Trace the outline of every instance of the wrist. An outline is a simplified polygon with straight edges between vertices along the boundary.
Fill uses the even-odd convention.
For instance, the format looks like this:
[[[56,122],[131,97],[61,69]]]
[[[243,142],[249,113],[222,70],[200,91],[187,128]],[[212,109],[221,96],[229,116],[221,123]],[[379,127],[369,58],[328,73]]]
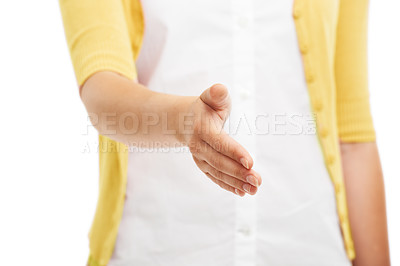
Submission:
[[[184,96],[179,102],[176,109],[176,114],[174,115],[175,119],[175,126],[176,138],[179,143],[184,146],[188,146],[188,144],[193,134],[193,128],[194,128],[193,124],[195,116],[194,107],[195,103],[198,101],[198,97],[194,96]]]

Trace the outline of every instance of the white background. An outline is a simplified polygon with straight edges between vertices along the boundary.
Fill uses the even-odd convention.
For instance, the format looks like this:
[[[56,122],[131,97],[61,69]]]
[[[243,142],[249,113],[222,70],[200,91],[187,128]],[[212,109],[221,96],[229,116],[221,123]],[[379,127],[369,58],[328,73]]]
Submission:
[[[96,207],[98,183],[98,159],[95,150],[97,136],[92,128],[86,135],[88,122],[85,110],[80,100],[64,36],[58,1],[2,1],[0,5],[0,155],[0,265],[85,265],[88,253],[88,243],[87,236]],[[385,178],[392,265],[400,266],[400,215],[399,211],[400,195],[400,118],[400,2],[396,0],[371,0],[369,46],[371,104]]]

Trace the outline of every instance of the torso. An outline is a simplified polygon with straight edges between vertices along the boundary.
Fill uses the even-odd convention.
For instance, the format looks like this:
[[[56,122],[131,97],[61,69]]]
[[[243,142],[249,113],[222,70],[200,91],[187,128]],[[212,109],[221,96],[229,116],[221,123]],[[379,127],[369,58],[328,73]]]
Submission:
[[[197,167],[187,149],[171,149],[167,151],[131,151],[129,155],[128,180],[124,210],[113,255],[108,265],[112,266],[133,265],[191,266],[204,265],[216,266],[227,265],[245,266],[249,265],[324,265],[347,266],[351,265],[345,254],[336,211],[334,191],[324,162],[316,133],[292,16],[293,0],[258,0],[250,1],[228,0],[217,1],[205,0],[181,1],[147,0],[142,2],[146,26],[143,44],[137,63],[139,82],[152,90],[181,95],[200,95],[202,91],[215,83],[222,83],[228,87],[232,100],[232,112],[225,129],[250,152],[255,162],[254,167],[264,180],[256,195],[241,198],[223,190],[208,179]]]

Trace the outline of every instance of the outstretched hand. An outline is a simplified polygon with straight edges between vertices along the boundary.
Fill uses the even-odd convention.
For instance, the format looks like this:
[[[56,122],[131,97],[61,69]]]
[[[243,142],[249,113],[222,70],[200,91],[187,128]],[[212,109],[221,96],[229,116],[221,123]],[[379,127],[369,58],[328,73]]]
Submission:
[[[223,129],[224,124],[230,114],[231,103],[227,88],[223,85],[219,84],[215,84],[203,92],[193,103],[190,111],[193,115],[193,130],[186,137],[186,141],[189,147],[195,162],[202,172],[204,172],[211,180],[222,188],[243,197],[247,193],[253,195],[257,192],[258,187],[262,181],[260,175],[252,169],[253,165],[253,161],[249,153],[242,146],[226,133]]]

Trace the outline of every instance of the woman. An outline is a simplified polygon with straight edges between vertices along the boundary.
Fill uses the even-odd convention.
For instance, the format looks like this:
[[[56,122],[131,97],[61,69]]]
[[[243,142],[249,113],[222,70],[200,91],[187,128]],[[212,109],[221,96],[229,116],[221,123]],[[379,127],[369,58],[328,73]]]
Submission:
[[[94,125],[100,134],[100,196],[90,235],[90,265],[352,265],[389,265],[385,207],[382,176],[369,107],[366,64],[367,1],[305,0],[199,1],[126,0],[120,1],[60,0],[66,35],[82,98]]]

